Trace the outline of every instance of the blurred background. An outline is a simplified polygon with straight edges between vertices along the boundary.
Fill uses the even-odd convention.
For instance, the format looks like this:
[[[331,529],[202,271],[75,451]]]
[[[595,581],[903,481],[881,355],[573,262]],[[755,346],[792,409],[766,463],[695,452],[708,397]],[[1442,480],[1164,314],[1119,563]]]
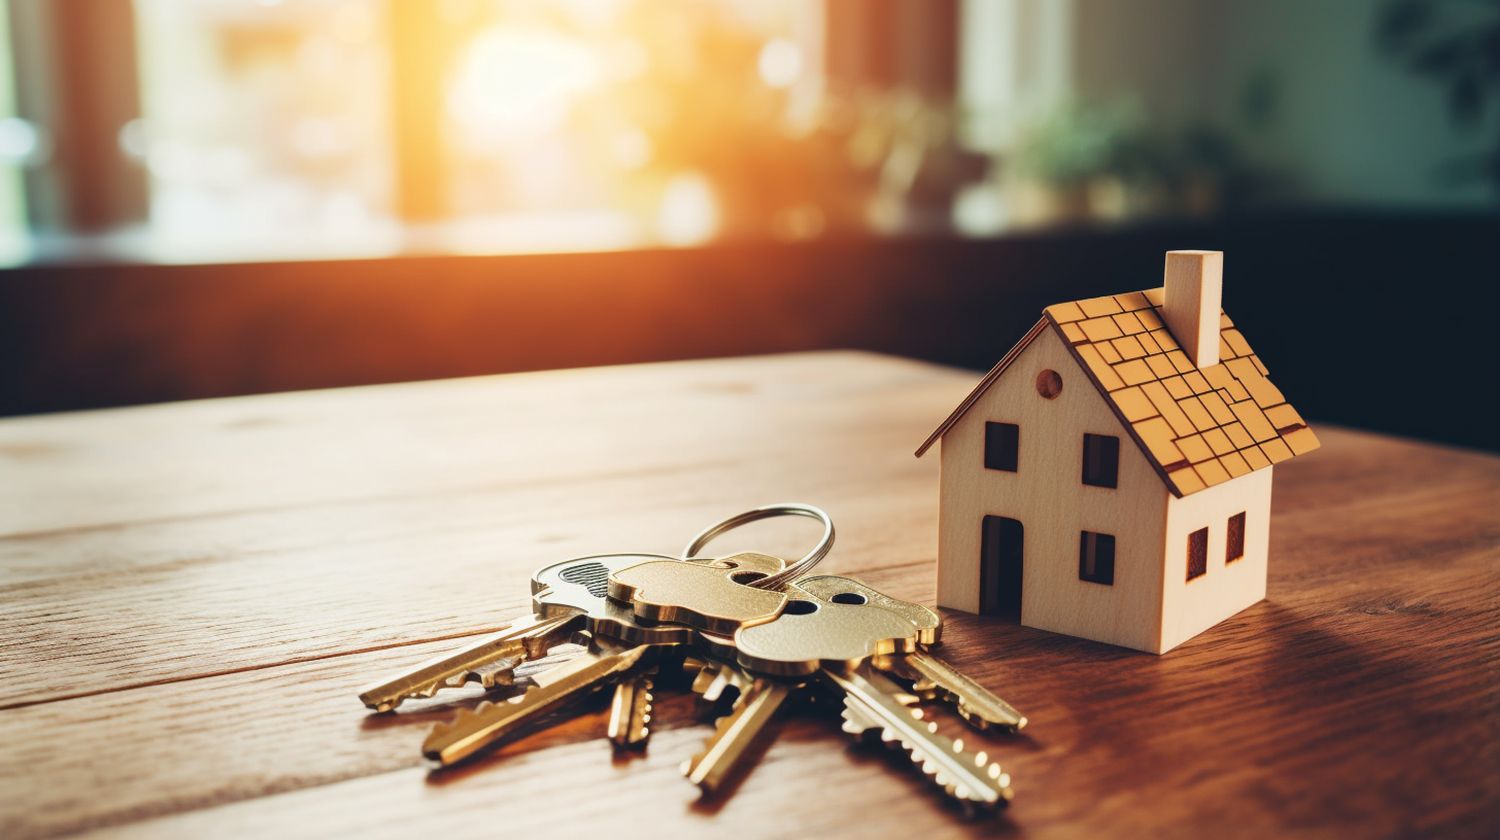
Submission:
[[[1309,417],[1494,449],[1492,324],[1500,297],[1500,3],[1493,0],[1134,0],[236,0],[4,0],[0,21],[0,413],[17,414],[235,394],[573,366],[838,347],[868,348],[981,369],[999,358],[1050,302],[1158,285],[1164,249],[1224,248],[1226,304],[1279,382]]]

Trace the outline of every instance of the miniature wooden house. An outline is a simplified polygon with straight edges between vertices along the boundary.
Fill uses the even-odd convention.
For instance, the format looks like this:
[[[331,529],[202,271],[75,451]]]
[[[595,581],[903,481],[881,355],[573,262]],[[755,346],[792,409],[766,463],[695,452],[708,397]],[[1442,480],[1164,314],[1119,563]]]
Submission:
[[[1025,625],[1161,654],[1265,597],[1272,466],[1318,447],[1315,435],[1267,377],[1267,370],[1221,308],[1223,252],[1175,251],[1166,254],[1165,287],[1053,305],[918,449],[918,457],[941,439],[940,525],[937,586],[939,606],[1008,617]]]

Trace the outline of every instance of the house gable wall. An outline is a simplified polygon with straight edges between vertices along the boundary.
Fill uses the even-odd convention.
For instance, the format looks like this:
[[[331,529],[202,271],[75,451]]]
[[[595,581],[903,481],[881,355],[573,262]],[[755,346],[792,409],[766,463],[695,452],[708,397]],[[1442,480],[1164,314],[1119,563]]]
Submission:
[[[1148,651],[1160,649],[1163,584],[1162,554],[1169,492],[1052,328],[1045,329],[942,439],[938,605],[977,613],[983,516],[1005,516],[1021,521],[1024,526],[1022,624]],[[1118,488],[1088,487],[1081,482],[1084,433],[1111,435],[1120,439]],[[1078,578],[1080,532],[1085,530],[1110,534],[1116,537],[1114,585],[1085,582]],[[985,421],[1017,423],[1020,427],[1018,470],[1013,473],[984,468]],[[1048,368],[1061,374],[1063,388],[1053,400],[1042,397],[1035,386],[1038,374]]]

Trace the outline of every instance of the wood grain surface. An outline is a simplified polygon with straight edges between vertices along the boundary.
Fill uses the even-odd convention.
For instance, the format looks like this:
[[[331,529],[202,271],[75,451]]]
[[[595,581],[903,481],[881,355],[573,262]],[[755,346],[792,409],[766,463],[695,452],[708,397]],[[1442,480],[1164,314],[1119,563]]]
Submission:
[[[702,803],[676,769],[709,731],[682,685],[659,690],[653,742],[641,758],[612,758],[598,698],[463,768],[434,773],[417,751],[426,727],[478,691],[452,692],[389,716],[368,716],[354,696],[361,684],[503,623],[526,609],[528,574],[541,563],[598,550],[674,551],[708,521],[766,501],[803,500],[826,506],[839,524],[839,543],[820,570],[853,574],[900,598],[932,602],[937,510],[937,460],[913,460],[911,450],[972,386],[978,375],[868,354],[822,353],[558,372],[256,397],[0,420],[0,836],[434,835],[448,833],[683,835],[717,830],[741,835],[1318,836],[1495,836],[1500,816],[1500,458],[1320,426],[1324,449],[1277,469],[1268,599],[1161,658],[949,612],[943,654],[1031,716],[1025,737],[977,736],[1015,774],[1017,801],[1003,815],[971,821],[885,750],[851,745],[830,716],[805,708],[785,717],[759,763],[722,801]],[[760,524],[716,548],[796,552],[816,526],[794,521]],[[937,710],[945,732],[968,734],[960,721]]]

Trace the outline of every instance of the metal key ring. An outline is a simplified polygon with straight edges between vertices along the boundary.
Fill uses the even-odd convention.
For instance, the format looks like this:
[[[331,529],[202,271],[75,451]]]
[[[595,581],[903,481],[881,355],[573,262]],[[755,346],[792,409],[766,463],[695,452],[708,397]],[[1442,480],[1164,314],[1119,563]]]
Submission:
[[[783,516],[802,516],[818,520],[824,525],[824,531],[819,541],[811,551],[781,571],[748,584],[753,587],[771,589],[802,576],[826,556],[831,549],[835,535],[834,526],[828,514],[819,507],[803,503],[780,503],[760,507],[738,514],[703,530],[690,541],[682,555],[684,559],[698,556],[699,552],[713,539],[733,529],[759,520]]]

